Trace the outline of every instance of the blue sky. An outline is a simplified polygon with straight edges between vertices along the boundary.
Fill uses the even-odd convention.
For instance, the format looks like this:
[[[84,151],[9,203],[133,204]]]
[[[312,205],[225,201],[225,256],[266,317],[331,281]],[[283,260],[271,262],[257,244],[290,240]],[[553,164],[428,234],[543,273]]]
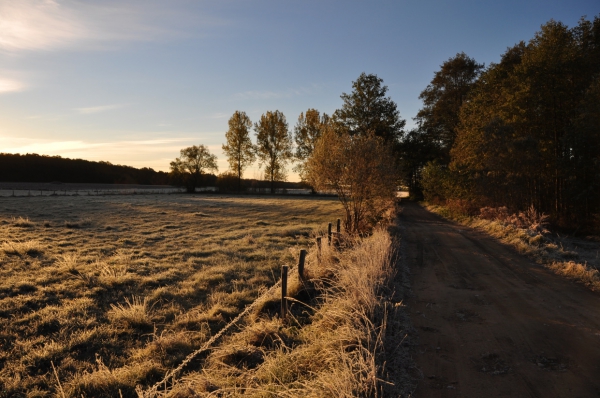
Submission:
[[[341,105],[340,94],[351,91],[351,84],[362,72],[373,73],[383,79],[409,128],[421,104],[418,97],[442,62],[462,51],[486,65],[498,61],[502,53],[520,40],[530,40],[542,24],[553,18],[573,27],[584,14],[590,19],[600,13],[598,0],[502,1],[342,1],[164,0],[114,1],[0,0],[0,152],[44,154],[95,160],[168,171],[169,162],[177,157],[181,148],[195,144],[205,144],[219,157],[219,172],[228,169],[221,149],[229,117],[237,110],[245,111],[256,122],[265,111],[278,109],[285,114],[291,131],[300,113],[311,107],[330,114]],[[250,178],[261,176],[255,166],[244,175]]]

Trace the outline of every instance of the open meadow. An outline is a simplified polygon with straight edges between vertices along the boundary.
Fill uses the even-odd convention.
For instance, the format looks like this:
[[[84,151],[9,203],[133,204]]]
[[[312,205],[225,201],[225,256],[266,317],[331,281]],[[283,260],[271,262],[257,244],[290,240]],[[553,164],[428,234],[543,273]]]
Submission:
[[[215,195],[132,195],[124,196],[0,197],[0,397],[69,396],[99,396],[108,382],[97,375],[109,372],[122,396],[134,396],[135,385],[151,386],[258,297],[260,293],[278,281],[281,264],[295,265],[300,249],[313,245],[315,234],[342,215],[341,207],[335,198],[219,196]]]

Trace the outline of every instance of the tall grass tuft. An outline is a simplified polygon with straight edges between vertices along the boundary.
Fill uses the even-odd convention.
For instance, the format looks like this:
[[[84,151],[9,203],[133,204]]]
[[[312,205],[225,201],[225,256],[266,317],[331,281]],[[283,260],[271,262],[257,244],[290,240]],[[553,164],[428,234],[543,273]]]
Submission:
[[[21,217],[15,218],[13,216],[12,221],[13,225],[18,227],[27,228],[31,228],[35,227],[36,224],[27,217],[25,218]]]
[[[120,368],[112,369],[105,365],[101,357],[97,356],[95,369],[91,372],[84,372],[71,380],[66,389],[66,395],[70,397],[114,397],[135,396],[135,390],[132,386],[153,378],[163,370],[159,364],[151,361],[147,361],[133,365],[126,365]]]
[[[124,304],[111,305],[111,309],[108,313],[108,316],[111,321],[117,325],[129,327],[136,329],[146,329],[152,326],[151,311],[152,308],[149,304],[147,297],[142,298],[140,297],[132,296],[131,301],[127,297]]]
[[[6,241],[1,244],[0,248],[5,254],[10,255],[22,256],[27,255],[33,257],[40,255],[44,252],[44,248],[39,241],[35,240],[28,240],[24,241]]]
[[[593,290],[600,290],[600,273],[597,269],[589,267],[585,264],[577,263],[573,261],[566,261],[564,262],[555,262],[549,265],[549,268],[558,274],[566,277],[580,281]]]
[[[59,269],[64,270],[70,272],[76,271],[79,261],[79,255],[76,253],[64,253],[57,259],[56,264],[59,268]]]

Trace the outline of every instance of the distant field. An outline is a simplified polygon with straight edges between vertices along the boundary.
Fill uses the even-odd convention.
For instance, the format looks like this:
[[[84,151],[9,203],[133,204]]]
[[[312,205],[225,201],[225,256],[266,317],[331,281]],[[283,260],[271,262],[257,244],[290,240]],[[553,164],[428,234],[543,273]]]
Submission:
[[[0,182],[0,197],[13,196],[77,196],[82,195],[86,196],[105,194],[132,194],[137,193],[141,194],[162,193],[171,193],[182,192],[183,189],[168,185],[150,185],[128,184],[110,184],[88,183],[68,183],[54,182],[46,183],[24,182]]]
[[[130,195],[124,196],[0,197],[0,396],[41,396],[58,393],[52,363],[66,391],[81,396],[91,375],[105,368],[128,370],[136,384],[147,385],[153,383],[254,299],[277,279],[281,264],[294,264],[299,250],[311,244],[313,234],[342,215],[339,202],[332,198],[292,198],[162,195]]]
[[[68,183],[54,182],[46,183],[24,182],[0,182],[0,197],[8,197],[17,196],[21,197],[42,196],[88,196],[111,195],[160,194],[183,193],[186,189],[169,185],[150,185],[128,184],[110,184],[88,183]],[[307,195],[311,193],[311,189],[304,189],[294,188],[282,189],[280,188],[275,190],[278,194],[301,195]],[[196,192],[214,192],[218,189],[212,186],[196,188]],[[258,192],[266,193],[270,190],[264,187],[258,188],[251,192],[257,193]]]

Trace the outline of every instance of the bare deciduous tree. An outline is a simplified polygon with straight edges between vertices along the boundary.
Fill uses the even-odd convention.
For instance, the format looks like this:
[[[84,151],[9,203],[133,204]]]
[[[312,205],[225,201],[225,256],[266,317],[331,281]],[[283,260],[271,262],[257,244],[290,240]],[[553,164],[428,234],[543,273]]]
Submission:
[[[310,183],[318,190],[328,190],[336,192],[345,210],[344,227],[350,233],[362,233],[369,229],[382,219],[387,211],[394,204],[396,193],[396,186],[398,179],[397,169],[392,151],[389,145],[385,145],[383,138],[372,134],[360,135],[353,135],[337,132],[330,126],[325,131],[317,143],[313,155],[307,162],[307,170]]]

